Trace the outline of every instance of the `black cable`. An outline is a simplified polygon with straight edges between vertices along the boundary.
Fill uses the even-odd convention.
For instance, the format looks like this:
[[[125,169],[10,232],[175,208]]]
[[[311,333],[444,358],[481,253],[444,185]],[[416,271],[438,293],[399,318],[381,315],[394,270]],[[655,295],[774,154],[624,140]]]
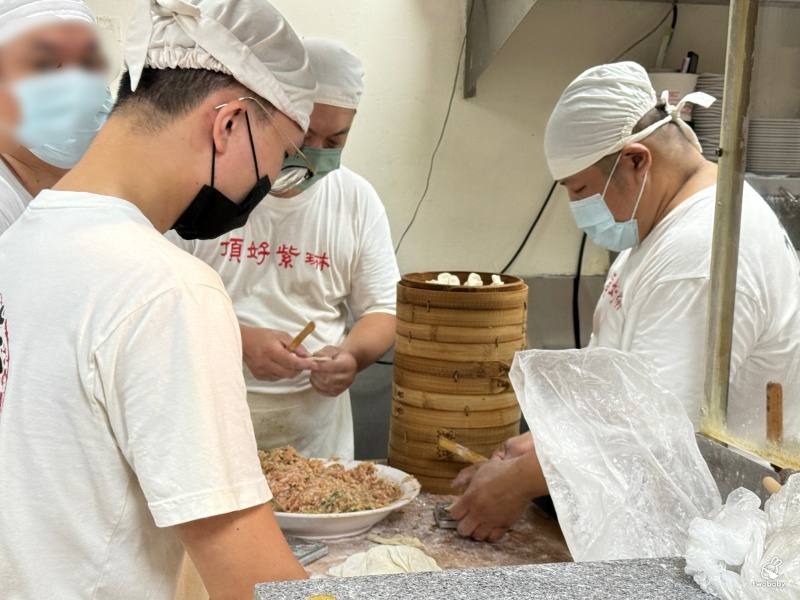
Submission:
[[[393,362],[379,360],[374,363],[377,364],[389,366],[393,366]]]
[[[395,254],[397,254],[404,239],[414,223],[423,202],[427,194],[429,189],[436,157],[444,136],[451,112],[454,98],[456,91],[467,39],[466,32],[459,53],[459,55],[457,67],[446,113],[438,140],[431,156],[430,164],[425,187],[411,219],[409,223],[403,232],[395,248]],[[475,2],[473,2],[467,20],[467,30],[471,19]]]
[[[579,308],[579,295],[582,266],[587,236],[584,232],[581,240],[576,271],[573,281],[572,310],[573,316],[573,329],[576,350],[582,348],[581,337],[580,315]]]
[[[501,274],[505,274],[515,261],[523,250],[536,226],[541,218],[557,186],[557,180],[551,187],[544,202],[541,207],[534,221],[518,249],[509,262],[500,272]]]
[[[674,2],[672,7],[667,12],[657,25],[650,30],[643,36],[627,48],[610,62],[617,62],[633,49],[647,39],[661,27],[667,20],[672,13],[673,17],[673,30],[677,19],[677,2]]]

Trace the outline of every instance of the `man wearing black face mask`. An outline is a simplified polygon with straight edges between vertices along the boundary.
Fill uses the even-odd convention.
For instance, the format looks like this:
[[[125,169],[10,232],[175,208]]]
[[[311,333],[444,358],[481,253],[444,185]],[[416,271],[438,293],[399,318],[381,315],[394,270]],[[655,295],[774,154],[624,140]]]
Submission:
[[[241,344],[236,317],[220,279],[211,268],[170,244],[161,234],[172,227],[188,238],[214,237],[238,227],[270,189],[288,189],[308,174],[304,166],[282,171],[285,156],[296,154],[309,121],[316,84],[299,38],[267,0],[196,0],[192,5],[178,0],[143,0],[127,34],[126,73],[114,112],[82,161],[51,191],[44,191],[0,241],[0,341],[0,506],[0,580],[13,597],[40,598],[58,588],[64,597],[172,599],[185,547],[212,598],[250,598],[256,581],[302,578],[306,574],[290,553],[268,503],[271,497],[258,460],[241,367]]]

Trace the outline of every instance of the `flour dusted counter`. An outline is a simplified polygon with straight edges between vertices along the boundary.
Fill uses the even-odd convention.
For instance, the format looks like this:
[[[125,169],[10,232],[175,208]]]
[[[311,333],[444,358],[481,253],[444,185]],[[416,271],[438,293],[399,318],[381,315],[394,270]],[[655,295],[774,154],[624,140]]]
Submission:
[[[339,600],[517,600],[649,599],[668,600],[710,600],[684,572],[684,560],[678,558],[592,563],[573,563],[557,523],[541,510],[533,506],[498,545],[462,539],[453,530],[440,530],[435,526],[432,514],[435,504],[455,497],[421,494],[418,499],[374,528],[372,532],[387,536],[399,534],[420,538],[427,553],[437,560],[443,572],[336,579],[325,578],[328,569],[355,553],[367,550],[375,545],[362,537],[326,541],[330,550],[328,556],[306,567],[313,579],[307,581],[257,585],[254,595],[255,600],[307,600],[317,595],[331,596]]]
[[[371,533],[376,533],[385,537],[396,535],[416,537],[424,544],[426,553],[435,559],[441,568],[446,570],[561,562],[570,561],[571,557],[557,522],[538,508],[532,507],[499,544],[489,544],[460,538],[454,530],[441,530],[434,525],[433,510],[437,502],[455,501],[456,497],[427,494],[423,493],[414,502],[395,512],[372,529]],[[305,567],[312,577],[325,577],[329,568],[340,563],[353,554],[366,551],[376,545],[367,540],[365,535],[335,540],[323,540],[329,548],[329,555]]]

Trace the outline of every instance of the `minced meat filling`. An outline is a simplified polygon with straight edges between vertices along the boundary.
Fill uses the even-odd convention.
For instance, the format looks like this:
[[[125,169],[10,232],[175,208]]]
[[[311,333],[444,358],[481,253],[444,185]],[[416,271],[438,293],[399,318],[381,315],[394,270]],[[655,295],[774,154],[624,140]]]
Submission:
[[[325,460],[304,458],[290,445],[267,452],[258,452],[264,474],[272,491],[274,509],[280,512],[315,514],[343,513],[383,508],[399,500],[402,494],[400,486],[379,477],[374,463],[362,462],[352,469],[346,471],[340,463],[327,465]]]

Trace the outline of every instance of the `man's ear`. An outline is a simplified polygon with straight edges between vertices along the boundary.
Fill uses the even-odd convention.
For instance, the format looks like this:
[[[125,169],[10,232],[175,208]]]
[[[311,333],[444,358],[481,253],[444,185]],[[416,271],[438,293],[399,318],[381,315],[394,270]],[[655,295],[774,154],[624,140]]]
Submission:
[[[652,155],[649,149],[644,144],[634,143],[625,148],[623,158],[627,158],[632,162],[634,169],[634,173],[637,181],[641,181],[646,173],[652,168]]]
[[[215,115],[212,127],[212,134],[217,154],[224,154],[229,146],[232,137],[236,131],[237,127],[243,126],[244,121],[243,118],[244,109],[240,101],[236,100],[228,103],[220,108],[215,110]]]

